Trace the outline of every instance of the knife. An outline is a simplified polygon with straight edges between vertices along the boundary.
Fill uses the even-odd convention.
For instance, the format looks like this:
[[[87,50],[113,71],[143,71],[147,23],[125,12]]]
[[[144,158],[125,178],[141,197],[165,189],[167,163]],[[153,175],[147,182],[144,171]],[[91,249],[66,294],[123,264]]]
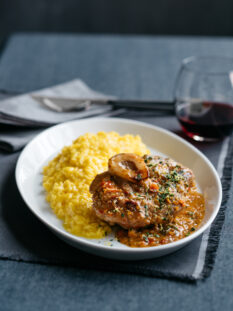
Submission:
[[[43,105],[49,108],[54,111],[60,112],[64,112],[81,110],[88,109],[92,104],[99,105],[112,105],[115,109],[120,108],[136,109],[145,110],[152,110],[161,111],[169,113],[174,113],[174,102],[170,101],[143,100],[134,99],[117,99],[99,98],[95,99],[91,98],[80,98],[78,99],[74,98],[70,98],[47,96],[34,94],[30,94],[32,98],[38,101]]]

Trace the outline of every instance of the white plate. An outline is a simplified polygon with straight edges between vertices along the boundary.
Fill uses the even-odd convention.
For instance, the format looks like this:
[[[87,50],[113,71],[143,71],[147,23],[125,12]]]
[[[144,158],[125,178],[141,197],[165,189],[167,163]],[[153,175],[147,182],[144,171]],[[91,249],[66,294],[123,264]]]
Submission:
[[[215,218],[220,207],[222,195],[221,184],[216,171],[208,159],[199,151],[191,145],[176,135],[163,129],[140,122],[130,120],[114,118],[94,118],[64,123],[50,128],[44,131],[32,140],[23,150],[18,160],[16,168],[16,181],[20,192],[24,200],[32,212],[60,238],[73,246],[93,254],[110,258],[125,260],[134,260],[158,257],[175,251],[184,246],[196,238],[208,228]],[[117,131],[120,135],[129,134],[139,134],[144,142],[150,149],[153,154],[165,155],[172,158],[193,170],[199,187],[204,195],[206,206],[206,214],[203,222],[201,226],[196,232],[185,238],[169,244],[146,248],[130,248],[116,241],[110,241],[112,235],[100,240],[78,237],[65,231],[60,220],[54,214],[45,199],[45,194],[42,185],[42,167],[61,150],[61,148],[72,143],[77,137],[87,132],[91,132],[95,133],[99,131]]]

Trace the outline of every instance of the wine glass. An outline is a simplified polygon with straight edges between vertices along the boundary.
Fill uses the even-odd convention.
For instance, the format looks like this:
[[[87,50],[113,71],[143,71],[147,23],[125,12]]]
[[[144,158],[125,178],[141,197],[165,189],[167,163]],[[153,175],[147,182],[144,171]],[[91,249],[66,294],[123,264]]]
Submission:
[[[190,57],[183,60],[176,82],[174,98],[176,115],[184,132],[190,137],[198,141],[211,141],[223,138],[231,133],[233,128],[233,59],[224,57],[216,57]]]

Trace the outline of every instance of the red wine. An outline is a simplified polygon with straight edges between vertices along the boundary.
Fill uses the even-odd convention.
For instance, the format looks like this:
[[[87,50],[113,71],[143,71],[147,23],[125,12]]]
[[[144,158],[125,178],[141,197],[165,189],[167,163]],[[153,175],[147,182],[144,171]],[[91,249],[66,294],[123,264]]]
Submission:
[[[179,120],[184,131],[188,136],[198,140],[202,140],[202,138],[209,140],[219,139],[230,134],[233,128],[233,105],[225,103],[215,102],[210,102],[204,101],[202,102],[177,102],[176,114]]]

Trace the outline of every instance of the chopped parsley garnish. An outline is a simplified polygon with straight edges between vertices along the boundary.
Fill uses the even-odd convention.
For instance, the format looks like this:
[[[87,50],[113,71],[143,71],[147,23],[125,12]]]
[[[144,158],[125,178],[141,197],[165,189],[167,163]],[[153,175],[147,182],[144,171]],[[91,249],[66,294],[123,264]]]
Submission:
[[[164,203],[167,197],[170,193],[169,193],[168,189],[165,189],[165,191],[160,193],[159,194],[159,201],[160,205]]]
[[[181,176],[178,175],[177,171],[174,170],[172,171],[165,176],[170,182],[174,182],[175,183],[179,181],[181,177]]]
[[[121,215],[121,217],[124,217],[125,216],[123,212]]]

